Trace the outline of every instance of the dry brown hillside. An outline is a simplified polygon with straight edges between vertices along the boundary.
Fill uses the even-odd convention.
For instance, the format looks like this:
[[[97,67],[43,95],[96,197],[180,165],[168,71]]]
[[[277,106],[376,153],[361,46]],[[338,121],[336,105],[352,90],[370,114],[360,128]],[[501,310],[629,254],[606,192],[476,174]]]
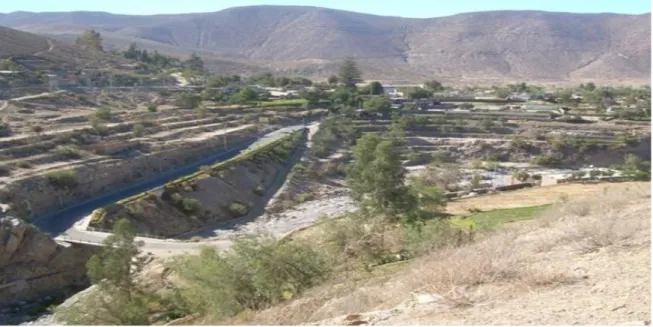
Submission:
[[[38,35],[0,26],[0,59],[13,59],[27,68],[42,69],[47,68],[56,70],[66,68],[97,68],[115,65],[122,62],[127,62],[122,58],[117,58],[105,53],[88,51],[72,45],[60,42]]]
[[[146,16],[131,16],[84,12],[62,13],[14,13],[0,16],[0,25],[67,39],[90,26],[101,30],[107,42],[124,48],[128,42],[135,41],[146,47],[177,54],[197,51],[209,59],[227,59],[227,63],[240,63],[241,69],[247,63],[260,67],[322,77],[335,71],[337,62],[349,54],[357,57],[368,78],[387,79],[420,79],[430,76],[455,79],[485,79],[508,78],[527,80],[564,80],[575,79],[648,81],[650,71],[650,15],[584,14],[531,11],[503,11],[470,13],[438,18],[418,19],[379,16],[314,7],[278,6],[254,6],[233,8],[211,13]],[[223,65],[214,65],[216,70],[232,68],[223,61]]]
[[[650,183],[627,183],[623,184],[589,186],[585,192],[575,192],[572,188],[562,187],[570,196],[569,200],[559,200],[549,209],[538,214],[535,219],[509,223],[495,231],[479,235],[475,241],[458,247],[444,247],[404,263],[387,264],[361,276],[351,272],[338,277],[333,281],[310,290],[298,298],[263,311],[242,314],[221,324],[236,324],[379,325],[650,325],[650,273],[650,216],[651,212]],[[323,240],[326,232],[317,225],[293,235],[294,240],[314,243]],[[199,318],[192,323],[217,323]],[[518,199],[521,191],[515,191],[512,195]]]

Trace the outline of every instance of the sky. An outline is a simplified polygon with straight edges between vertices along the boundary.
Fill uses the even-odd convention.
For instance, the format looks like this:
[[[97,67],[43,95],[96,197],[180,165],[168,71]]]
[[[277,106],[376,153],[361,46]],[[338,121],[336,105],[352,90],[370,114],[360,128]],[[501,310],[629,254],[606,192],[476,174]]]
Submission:
[[[651,0],[489,0],[363,0],[224,0],[101,0],[97,1],[81,0],[0,0],[0,13],[6,13],[16,11],[31,11],[35,12],[54,11],[102,11],[114,13],[140,15],[203,12],[213,12],[232,7],[256,5],[299,5],[323,7],[382,15],[421,18],[446,16],[464,12],[498,10],[536,10],[585,13],[599,13],[604,12],[634,14],[646,13],[651,11]]]

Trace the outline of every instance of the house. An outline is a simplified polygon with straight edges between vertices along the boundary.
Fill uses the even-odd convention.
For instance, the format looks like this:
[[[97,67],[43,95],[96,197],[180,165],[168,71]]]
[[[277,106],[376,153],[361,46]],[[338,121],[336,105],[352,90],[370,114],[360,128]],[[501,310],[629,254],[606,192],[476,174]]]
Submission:
[[[531,99],[531,97],[529,94],[525,93],[513,93],[509,95],[507,99],[510,100],[527,101]]]
[[[395,97],[402,97],[404,96],[403,92],[399,91],[399,88],[393,87],[386,87],[388,86],[384,87],[384,94],[392,98]]]

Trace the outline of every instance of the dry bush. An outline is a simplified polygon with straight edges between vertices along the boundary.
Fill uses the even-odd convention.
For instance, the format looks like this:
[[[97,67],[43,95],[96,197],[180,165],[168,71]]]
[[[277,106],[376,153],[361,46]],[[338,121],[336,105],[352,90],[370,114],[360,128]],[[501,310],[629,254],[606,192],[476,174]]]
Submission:
[[[628,206],[642,201],[647,202],[646,198],[650,197],[650,191],[639,189],[633,189],[622,192],[611,192],[607,190],[601,195],[593,198],[556,204],[551,210],[547,211],[541,219],[540,227],[551,227],[552,231],[558,231],[554,237],[541,238],[540,249],[542,251],[566,244],[570,244],[584,253],[591,252],[632,239],[637,232],[648,229],[645,224],[650,223],[648,219],[640,219],[646,210],[650,213],[650,207],[633,209]]]

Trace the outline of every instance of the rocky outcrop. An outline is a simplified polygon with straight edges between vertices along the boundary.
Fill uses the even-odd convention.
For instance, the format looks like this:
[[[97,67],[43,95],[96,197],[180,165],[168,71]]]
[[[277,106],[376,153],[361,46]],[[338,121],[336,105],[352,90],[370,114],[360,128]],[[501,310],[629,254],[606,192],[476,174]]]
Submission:
[[[59,244],[47,235],[41,232],[35,227],[19,219],[6,217],[0,219],[0,307],[16,303],[34,300],[46,296],[55,296],[68,289],[86,285],[88,281],[86,275],[85,264],[96,248],[80,245],[72,245],[66,246]]]

